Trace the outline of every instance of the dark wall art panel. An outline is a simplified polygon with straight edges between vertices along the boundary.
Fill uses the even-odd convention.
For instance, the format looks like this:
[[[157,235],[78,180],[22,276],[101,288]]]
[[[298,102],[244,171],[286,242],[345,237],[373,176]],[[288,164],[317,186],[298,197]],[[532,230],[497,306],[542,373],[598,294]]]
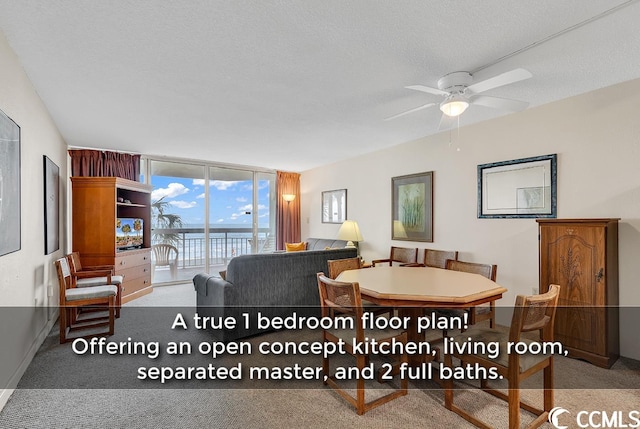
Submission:
[[[45,254],[50,254],[59,249],[59,210],[60,206],[59,199],[59,167],[46,156],[43,156],[44,168],[44,225],[45,247]]]
[[[0,256],[20,250],[21,246],[21,192],[20,169],[20,127],[0,109]]]

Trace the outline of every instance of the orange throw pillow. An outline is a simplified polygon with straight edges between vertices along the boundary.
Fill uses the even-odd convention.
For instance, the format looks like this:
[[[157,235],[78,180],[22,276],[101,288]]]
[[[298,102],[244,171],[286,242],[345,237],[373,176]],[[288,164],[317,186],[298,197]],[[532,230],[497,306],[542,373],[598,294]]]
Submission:
[[[285,243],[285,248],[287,252],[302,251],[306,250],[306,242],[301,242],[299,243]]]

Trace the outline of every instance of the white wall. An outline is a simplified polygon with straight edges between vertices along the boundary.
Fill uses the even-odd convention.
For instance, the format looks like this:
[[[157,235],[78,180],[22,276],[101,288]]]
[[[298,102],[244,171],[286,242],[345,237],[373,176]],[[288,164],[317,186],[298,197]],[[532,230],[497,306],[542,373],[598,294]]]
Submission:
[[[48,113],[3,34],[0,31],[0,108],[21,127],[21,250],[0,257],[0,410],[6,402],[11,390],[20,378],[57,317],[57,283],[53,261],[64,255],[66,244],[66,210],[67,164],[66,145]],[[43,154],[47,156],[60,167],[60,208],[60,250],[49,255],[44,253]],[[54,293],[50,297],[49,286]]]
[[[384,150],[303,172],[301,177],[302,237],[336,237],[339,225],[321,224],[321,191],[348,188],[347,217],[358,221],[364,238],[360,249],[365,260],[387,256],[391,244],[460,251],[461,260],[498,264],[498,283],[510,290],[499,304],[511,306],[517,294],[530,294],[538,284],[537,223],[532,219],[477,219],[477,164],[558,153],[558,218],[621,217],[619,236],[620,305],[640,307],[640,265],[637,261],[640,250],[640,107],[640,79],[515,114],[449,132],[403,144]],[[391,177],[434,170],[434,243],[391,242]],[[640,360],[640,343],[637,332],[640,321],[640,308],[621,316],[621,355]]]

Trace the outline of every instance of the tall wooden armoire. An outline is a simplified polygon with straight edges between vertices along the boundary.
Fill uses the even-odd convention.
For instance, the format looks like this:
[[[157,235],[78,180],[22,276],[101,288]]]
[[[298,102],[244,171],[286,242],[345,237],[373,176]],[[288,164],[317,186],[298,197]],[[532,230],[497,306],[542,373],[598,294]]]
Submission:
[[[598,366],[609,368],[619,356],[618,263],[618,219],[606,219],[538,219],[539,229],[539,288],[541,293],[546,292],[550,284],[559,284],[561,287],[555,324],[555,340],[562,342],[569,352],[569,356],[586,360]]]

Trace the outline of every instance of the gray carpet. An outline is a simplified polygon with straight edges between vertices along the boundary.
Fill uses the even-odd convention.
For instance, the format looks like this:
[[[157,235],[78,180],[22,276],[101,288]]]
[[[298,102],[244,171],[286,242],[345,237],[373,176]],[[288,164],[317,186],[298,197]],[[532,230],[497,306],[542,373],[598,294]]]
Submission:
[[[58,345],[57,326],[54,327],[0,415],[0,428],[188,428],[199,427],[222,428],[342,428],[399,428],[416,427],[439,428],[465,428],[473,426],[443,407],[443,392],[436,383],[426,380],[411,383],[409,394],[359,416],[346,402],[328,388],[317,386],[317,382],[294,389],[277,388],[283,384],[272,382],[259,384],[248,381],[229,386],[223,382],[202,384],[185,382],[175,385],[176,389],[160,389],[152,383],[136,389],[126,388],[132,377],[128,372],[132,361],[149,362],[146,356],[131,357],[124,360],[112,356],[84,358],[72,356],[70,344]],[[556,390],[556,405],[567,409],[574,415],[581,410],[619,410],[625,413],[640,407],[640,362],[621,358],[609,371],[581,361],[565,358],[556,358],[556,385],[576,387]],[[167,319],[148,323],[150,307],[168,306],[172,313],[174,307],[185,307],[185,312],[192,311],[195,297],[191,284],[156,288],[153,293],[126,305],[116,326],[116,335],[109,340],[122,342],[128,338],[153,338],[166,328]],[[476,389],[461,389],[456,392],[456,402],[499,428],[506,427],[507,409],[504,403]],[[281,340],[285,334],[294,339],[308,339],[309,332],[274,332],[255,338],[250,341]],[[205,331],[174,333],[182,340],[191,342],[210,339]],[[250,356],[246,362],[273,366],[284,362],[278,357]],[[523,396],[539,404],[542,393],[535,389],[523,390]],[[316,366],[318,357],[299,357],[298,361]],[[225,356],[216,360],[220,364],[232,364],[233,357]],[[523,412],[523,424],[533,419],[531,414]],[[184,362],[193,363],[197,357],[189,356]],[[378,395],[382,386],[374,382]],[[541,386],[534,378],[532,386]],[[87,389],[103,385],[105,389]]]

